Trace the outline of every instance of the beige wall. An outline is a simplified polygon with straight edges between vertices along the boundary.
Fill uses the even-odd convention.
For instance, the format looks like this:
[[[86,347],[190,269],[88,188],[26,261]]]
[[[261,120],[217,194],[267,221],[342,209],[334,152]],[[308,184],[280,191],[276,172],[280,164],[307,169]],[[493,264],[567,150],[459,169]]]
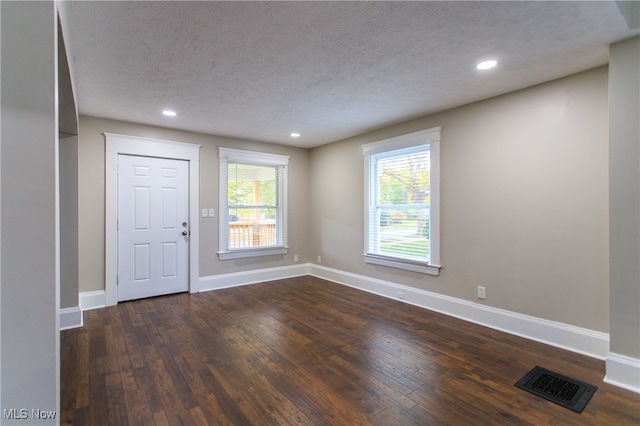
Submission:
[[[59,214],[60,222],[60,308],[79,307],[78,274],[79,267],[78,248],[78,135],[61,135],[59,141],[59,184],[60,210]]]
[[[79,187],[80,292],[104,290],[105,228],[105,143],[104,132],[116,133],[196,144],[202,145],[200,160],[200,208],[216,208],[216,218],[200,218],[200,277],[293,264],[293,255],[298,254],[300,263],[310,261],[308,254],[308,219],[310,213],[308,187],[309,150],[234,139],[85,116],[80,116]],[[289,155],[289,188],[288,241],[290,249],[287,255],[234,260],[219,261],[217,256],[218,244],[218,150],[219,146],[279,154]]]
[[[640,36],[636,38],[612,45],[610,51],[610,83],[609,87],[610,105],[610,162],[611,174],[610,197],[610,256],[611,268],[610,275],[611,297],[611,352],[639,359],[640,355],[640,201],[640,126],[638,120],[640,110]],[[640,383],[637,370],[635,382],[636,387]]]
[[[57,165],[58,135],[58,106],[56,97],[57,75],[55,67],[57,52],[56,4],[52,1],[36,2],[0,2],[1,73],[0,142],[0,394],[0,424],[34,424],[31,420],[5,418],[5,410],[18,409],[58,411],[60,399],[60,335],[58,326],[59,304]],[[37,421],[40,426],[60,424],[57,418]]]
[[[73,89],[73,85],[63,37],[62,25],[58,25],[58,105],[59,109],[58,118],[59,146],[59,191],[60,261],[60,308],[66,308],[79,307],[78,261],[78,118]]]
[[[552,82],[398,125],[365,135],[313,149],[311,153],[312,259],[320,255],[325,266],[394,282],[459,298],[485,303],[491,306],[608,333],[608,131],[607,68],[600,68]],[[436,277],[363,263],[363,167],[362,144],[442,125],[441,155],[441,275]],[[475,298],[477,285],[487,286],[487,300],[482,302]]]

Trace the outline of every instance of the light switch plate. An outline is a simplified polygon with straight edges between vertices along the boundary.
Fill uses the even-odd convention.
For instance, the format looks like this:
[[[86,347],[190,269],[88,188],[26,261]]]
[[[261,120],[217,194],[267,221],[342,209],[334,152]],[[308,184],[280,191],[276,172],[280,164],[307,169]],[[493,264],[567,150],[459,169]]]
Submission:
[[[203,218],[208,217],[208,210],[203,208],[202,211],[201,215]]]
[[[214,217],[215,215],[215,209],[211,208],[212,209],[208,209],[208,216],[210,217]]]

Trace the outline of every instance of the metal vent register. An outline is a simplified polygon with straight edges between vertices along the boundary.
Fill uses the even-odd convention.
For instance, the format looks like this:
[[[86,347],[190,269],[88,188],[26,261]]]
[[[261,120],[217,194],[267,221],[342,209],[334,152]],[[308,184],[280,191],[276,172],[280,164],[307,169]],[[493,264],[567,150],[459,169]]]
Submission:
[[[550,401],[579,413],[583,411],[589,401],[597,389],[597,387],[542,368],[538,366],[536,366],[516,383],[515,386]]]

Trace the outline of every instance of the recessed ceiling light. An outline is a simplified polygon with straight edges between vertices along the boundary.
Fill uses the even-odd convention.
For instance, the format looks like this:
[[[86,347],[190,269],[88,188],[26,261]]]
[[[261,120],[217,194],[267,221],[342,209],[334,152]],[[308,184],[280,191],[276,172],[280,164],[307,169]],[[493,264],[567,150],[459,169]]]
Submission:
[[[171,110],[164,110],[163,109],[162,114],[166,116],[172,117],[176,116],[176,112]]]
[[[477,64],[476,67],[479,70],[485,70],[493,68],[497,65],[497,61],[495,60],[487,60]]]
[[[296,138],[300,137],[301,135],[301,134],[296,132],[292,132],[291,135],[291,137]]]

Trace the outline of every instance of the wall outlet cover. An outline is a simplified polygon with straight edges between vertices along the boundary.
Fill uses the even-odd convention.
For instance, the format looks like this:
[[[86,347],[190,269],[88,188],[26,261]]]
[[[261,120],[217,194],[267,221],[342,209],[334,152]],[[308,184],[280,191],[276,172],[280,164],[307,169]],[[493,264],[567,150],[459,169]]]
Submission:
[[[478,286],[477,289],[477,297],[480,299],[486,299],[486,287],[480,286]]]

